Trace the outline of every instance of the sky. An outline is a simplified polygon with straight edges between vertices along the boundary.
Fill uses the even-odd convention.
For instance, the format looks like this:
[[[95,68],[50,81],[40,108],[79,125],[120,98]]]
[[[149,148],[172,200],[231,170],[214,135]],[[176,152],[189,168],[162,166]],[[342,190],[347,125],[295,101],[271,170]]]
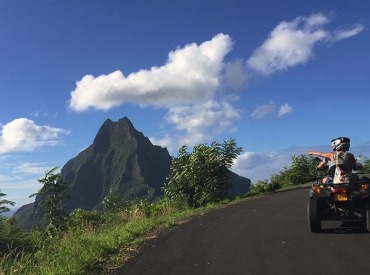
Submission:
[[[367,120],[370,116],[370,2],[366,0],[299,0],[189,0],[183,1],[131,0],[0,0],[0,191],[18,207],[34,201],[28,196],[40,190],[41,185],[37,180],[53,167],[62,168],[65,163],[90,145],[103,122],[108,118],[115,121],[128,116],[135,128],[151,139],[153,144],[166,147],[172,156],[176,156],[180,145],[194,146],[234,138],[243,151],[233,165],[233,171],[255,182],[268,179],[290,164],[292,156],[306,154],[308,149],[330,151],[330,139],[341,136],[351,137],[351,152],[370,157],[370,131]]]

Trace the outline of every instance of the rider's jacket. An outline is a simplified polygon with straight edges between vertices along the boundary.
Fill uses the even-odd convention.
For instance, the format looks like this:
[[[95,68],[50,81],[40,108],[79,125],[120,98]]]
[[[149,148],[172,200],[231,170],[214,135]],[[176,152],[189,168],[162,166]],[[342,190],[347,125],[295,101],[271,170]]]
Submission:
[[[336,151],[335,153],[334,151],[334,160],[329,164],[332,166],[336,165],[333,179],[333,183],[349,183],[352,176],[352,169],[351,165],[350,158],[351,153],[347,152],[340,151]]]

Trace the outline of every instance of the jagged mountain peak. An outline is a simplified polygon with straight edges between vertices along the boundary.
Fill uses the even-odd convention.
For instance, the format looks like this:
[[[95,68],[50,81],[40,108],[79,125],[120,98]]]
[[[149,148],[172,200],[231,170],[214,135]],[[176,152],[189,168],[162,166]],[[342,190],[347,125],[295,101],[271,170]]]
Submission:
[[[94,139],[93,144],[93,150],[97,151],[104,152],[108,150],[117,146],[120,147],[120,144],[125,145],[129,145],[126,143],[131,143],[130,147],[131,146],[144,145],[148,147],[154,146],[155,147],[161,147],[152,144],[149,139],[150,138],[145,137],[143,133],[136,130],[131,121],[126,117],[125,117],[115,122],[107,118],[98,131]]]
[[[67,162],[61,171],[62,177],[70,186],[72,197],[68,204],[68,209],[81,208],[89,210],[97,206],[101,202],[111,189],[120,192],[124,200],[130,200],[139,198],[152,199],[159,195],[166,178],[169,174],[170,170],[171,157],[166,149],[152,144],[149,139],[136,129],[128,118],[124,117],[116,122],[108,119],[101,126],[91,146],[82,152],[75,158]]]

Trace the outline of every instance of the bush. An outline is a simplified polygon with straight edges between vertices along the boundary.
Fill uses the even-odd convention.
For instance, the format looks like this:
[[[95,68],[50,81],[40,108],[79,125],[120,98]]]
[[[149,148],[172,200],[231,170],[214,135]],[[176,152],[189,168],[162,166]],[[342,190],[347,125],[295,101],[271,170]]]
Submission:
[[[163,189],[167,198],[181,203],[184,202],[193,207],[204,206],[210,203],[219,201],[225,198],[226,192],[229,187],[230,170],[234,159],[241,153],[242,149],[236,146],[235,140],[231,139],[221,144],[214,142],[209,146],[203,144],[194,146],[192,153],[187,153],[187,146],[182,146],[179,150],[177,157],[173,158],[171,168],[171,174],[167,180]]]
[[[107,221],[109,216],[102,213],[96,210],[87,211],[79,208],[80,209],[75,209],[70,215],[68,221],[68,228],[72,229],[73,228],[88,229],[92,227],[97,227],[103,224]]]
[[[249,193],[253,195],[253,194],[268,193],[276,190],[280,188],[281,186],[276,182],[272,182],[274,181],[269,182],[268,180],[260,180],[256,183],[251,185]]]
[[[14,218],[5,218],[0,221],[0,252],[6,252],[13,247],[17,247],[22,245],[28,242],[27,235],[20,226],[16,224]]]
[[[304,153],[299,156],[293,156],[291,160],[291,165],[287,167],[284,167],[280,173],[271,177],[271,182],[280,185],[280,187],[303,184],[314,181],[317,177],[316,163],[314,158],[310,156],[305,155]]]

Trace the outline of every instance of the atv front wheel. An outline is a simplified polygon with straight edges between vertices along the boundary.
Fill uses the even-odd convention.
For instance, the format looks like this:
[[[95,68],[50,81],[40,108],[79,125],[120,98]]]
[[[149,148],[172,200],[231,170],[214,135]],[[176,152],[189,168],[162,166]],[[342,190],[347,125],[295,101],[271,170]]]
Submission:
[[[319,200],[314,198],[310,198],[308,201],[307,210],[308,226],[310,231],[314,233],[318,233],[321,232],[321,224],[319,212]]]

